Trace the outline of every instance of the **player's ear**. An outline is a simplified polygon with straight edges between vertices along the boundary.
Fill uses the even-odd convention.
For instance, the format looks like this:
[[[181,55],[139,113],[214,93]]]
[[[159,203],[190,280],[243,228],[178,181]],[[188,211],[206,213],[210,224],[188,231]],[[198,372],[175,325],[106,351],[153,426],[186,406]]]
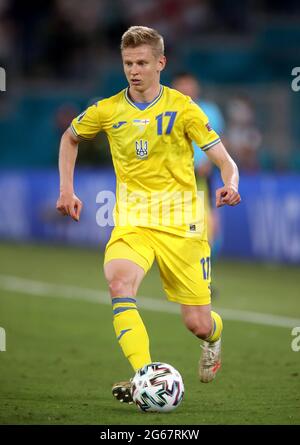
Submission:
[[[166,57],[162,55],[162,57],[161,55],[158,61],[158,71],[160,71],[160,72],[165,68],[166,64]]]

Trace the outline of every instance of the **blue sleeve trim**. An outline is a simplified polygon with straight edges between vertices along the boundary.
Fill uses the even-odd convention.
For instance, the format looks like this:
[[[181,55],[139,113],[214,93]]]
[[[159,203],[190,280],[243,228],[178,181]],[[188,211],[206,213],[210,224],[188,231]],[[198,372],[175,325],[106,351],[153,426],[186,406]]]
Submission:
[[[218,139],[217,139],[202,147],[200,148],[204,151],[208,151],[207,150],[221,141],[219,137]]]
[[[92,139],[82,137],[82,136],[77,133],[72,123],[70,126],[70,128],[71,130],[75,136],[84,141],[88,141]]]

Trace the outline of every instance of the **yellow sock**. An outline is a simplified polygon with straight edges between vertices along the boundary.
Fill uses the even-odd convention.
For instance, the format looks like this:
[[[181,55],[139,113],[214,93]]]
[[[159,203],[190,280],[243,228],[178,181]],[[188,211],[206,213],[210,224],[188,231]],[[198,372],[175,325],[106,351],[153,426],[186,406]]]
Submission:
[[[149,350],[149,340],[147,332],[136,306],[136,301],[134,298],[126,297],[116,297],[112,299],[114,318],[113,323],[116,335],[124,354],[129,361],[134,370],[135,371],[147,364],[152,362]]]
[[[222,331],[223,327],[223,323],[221,318],[216,312],[212,311],[211,310],[211,315],[213,322],[213,328],[212,332],[208,338],[206,338],[206,341],[210,342],[214,342],[218,340],[221,336]]]

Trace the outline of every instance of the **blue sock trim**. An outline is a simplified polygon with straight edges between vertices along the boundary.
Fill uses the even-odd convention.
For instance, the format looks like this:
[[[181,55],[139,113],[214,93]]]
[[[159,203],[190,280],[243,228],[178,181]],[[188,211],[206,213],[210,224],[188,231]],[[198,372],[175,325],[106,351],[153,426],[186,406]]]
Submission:
[[[129,310],[137,310],[137,308],[131,307],[120,307],[113,310],[114,315],[118,315],[116,314]]]
[[[211,335],[212,336],[213,336],[216,330],[216,324],[215,319],[213,319],[214,323],[214,326],[213,331]]]
[[[112,303],[113,305],[119,303],[136,303],[136,299],[127,297],[121,298],[115,297],[117,298],[112,298]]]

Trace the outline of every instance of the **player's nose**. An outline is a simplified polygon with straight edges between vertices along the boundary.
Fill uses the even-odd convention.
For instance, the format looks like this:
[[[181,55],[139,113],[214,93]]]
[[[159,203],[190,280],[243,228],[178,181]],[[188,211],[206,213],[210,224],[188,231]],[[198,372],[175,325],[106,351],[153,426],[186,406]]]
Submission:
[[[139,73],[139,69],[138,65],[133,65],[131,68],[130,73],[132,76],[137,75]]]

